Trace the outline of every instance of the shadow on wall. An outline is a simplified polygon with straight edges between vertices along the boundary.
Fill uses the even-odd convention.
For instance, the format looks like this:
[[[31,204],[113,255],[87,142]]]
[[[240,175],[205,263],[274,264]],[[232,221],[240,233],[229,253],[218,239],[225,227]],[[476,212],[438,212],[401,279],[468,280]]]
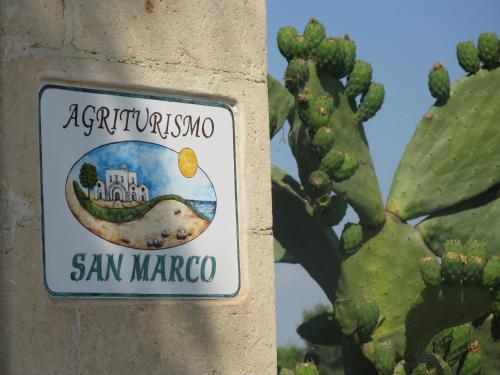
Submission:
[[[64,300],[50,298],[43,288],[39,186],[38,179],[38,104],[39,66],[51,66],[49,71],[65,75],[76,82],[80,76],[92,77],[95,71],[108,70],[108,81],[124,85],[139,83],[139,77],[175,61],[162,61],[158,50],[179,38],[174,27],[160,40],[148,40],[148,31],[160,22],[169,25],[169,18],[178,17],[180,7],[196,6],[196,2],[150,0],[144,1],[129,0],[108,2],[63,0],[59,2],[41,0],[35,1],[4,0],[0,6],[1,42],[4,47],[0,75],[2,92],[0,129],[2,140],[0,155],[1,192],[0,283],[0,374],[57,373],[94,374],[155,373],[172,373],[183,375],[215,374],[224,360],[220,344],[214,340],[215,332],[214,321],[220,308],[216,304],[187,301],[175,304],[170,301],[137,300]],[[219,16],[232,10],[220,10],[207,13],[206,19],[181,34],[186,35],[198,28],[198,32],[211,35],[225,29],[229,15]],[[196,65],[196,58],[179,40],[180,64]],[[221,39],[221,49],[230,50],[235,48],[229,35]],[[143,56],[136,46],[142,45],[155,56]],[[131,65],[136,71],[131,77]]]

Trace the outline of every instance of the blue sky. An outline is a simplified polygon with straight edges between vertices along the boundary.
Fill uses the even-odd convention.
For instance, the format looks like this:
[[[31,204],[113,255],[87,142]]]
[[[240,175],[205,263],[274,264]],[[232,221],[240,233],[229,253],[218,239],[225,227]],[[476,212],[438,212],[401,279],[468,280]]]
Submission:
[[[457,43],[466,40],[476,40],[481,32],[500,32],[500,0],[486,0],[469,1],[461,0],[425,0],[415,1],[393,0],[354,0],[348,1],[316,0],[306,1],[291,0],[285,1],[267,0],[268,66],[269,72],[281,80],[287,63],[276,47],[276,33],[281,26],[294,25],[301,33],[309,18],[316,17],[324,24],[329,36],[342,36],[346,31],[357,44],[357,57],[372,63],[374,80],[385,85],[386,93],[385,103],[379,113],[364,125],[384,199],[388,193],[393,176],[401,156],[419,120],[433,102],[427,87],[427,75],[434,62],[442,62],[449,71],[452,82],[465,75],[456,61],[455,48]],[[299,266],[276,265],[278,344],[294,343],[299,345],[301,341],[294,330],[301,321],[301,313],[304,308],[313,306],[317,302],[327,302],[323,293]],[[282,141],[280,132],[272,141],[272,161],[297,176],[295,162],[286,143]],[[347,221],[357,221],[352,211],[347,217]],[[289,130],[285,128],[285,139]]]
[[[81,165],[86,161],[95,165],[98,171],[98,178],[104,180],[105,168],[117,169],[124,164],[132,171],[136,172],[139,183],[148,186],[151,198],[162,195],[171,194],[177,194],[186,199],[214,201],[216,200],[212,184],[204,172],[199,167],[193,178],[185,178],[180,172],[178,166],[178,153],[170,149],[152,143],[136,142],[123,142],[106,145],[95,149],[78,161],[72,169],[70,174],[77,182]]]

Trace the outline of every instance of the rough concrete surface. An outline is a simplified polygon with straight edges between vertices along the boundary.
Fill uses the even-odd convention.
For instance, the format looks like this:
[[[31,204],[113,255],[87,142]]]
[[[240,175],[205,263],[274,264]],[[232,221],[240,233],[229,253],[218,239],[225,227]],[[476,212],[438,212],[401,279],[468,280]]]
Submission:
[[[0,4],[0,196],[0,374],[67,374],[88,375],[137,374],[216,375],[276,374],[274,287],[272,255],[271,208],[265,41],[265,5],[263,0],[222,0],[216,1],[168,0],[88,0],[2,0]],[[223,101],[231,106],[235,115],[241,275],[242,287],[237,297],[227,300],[62,300],[49,297],[43,286],[42,247],[41,239],[38,126],[38,87],[47,82],[70,83],[101,88],[147,93],[172,94]]]

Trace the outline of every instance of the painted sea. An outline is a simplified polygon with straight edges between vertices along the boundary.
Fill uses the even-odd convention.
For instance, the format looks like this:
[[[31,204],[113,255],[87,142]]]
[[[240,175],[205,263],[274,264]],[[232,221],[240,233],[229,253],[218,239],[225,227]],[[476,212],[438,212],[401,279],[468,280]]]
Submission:
[[[187,200],[193,207],[194,209],[205,216],[211,221],[212,221],[215,215],[216,209],[216,201],[191,200]]]

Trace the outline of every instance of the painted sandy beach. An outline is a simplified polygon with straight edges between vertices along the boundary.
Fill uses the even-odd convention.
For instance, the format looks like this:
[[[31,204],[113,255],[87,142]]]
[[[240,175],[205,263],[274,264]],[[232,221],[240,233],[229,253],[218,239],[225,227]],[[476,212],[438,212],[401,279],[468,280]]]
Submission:
[[[74,191],[72,178],[68,178],[66,186],[66,195],[69,208],[77,220],[86,228],[98,236],[106,240],[119,245],[140,249],[151,250],[174,247],[190,241],[200,235],[210,224],[209,220],[204,219],[191,210],[187,205],[175,200],[168,200],[160,202],[142,217],[130,222],[114,223],[98,219],[90,214],[79,201]],[[179,239],[178,233],[182,234]],[[184,234],[188,235],[182,239]],[[169,235],[165,236],[168,230]]]

